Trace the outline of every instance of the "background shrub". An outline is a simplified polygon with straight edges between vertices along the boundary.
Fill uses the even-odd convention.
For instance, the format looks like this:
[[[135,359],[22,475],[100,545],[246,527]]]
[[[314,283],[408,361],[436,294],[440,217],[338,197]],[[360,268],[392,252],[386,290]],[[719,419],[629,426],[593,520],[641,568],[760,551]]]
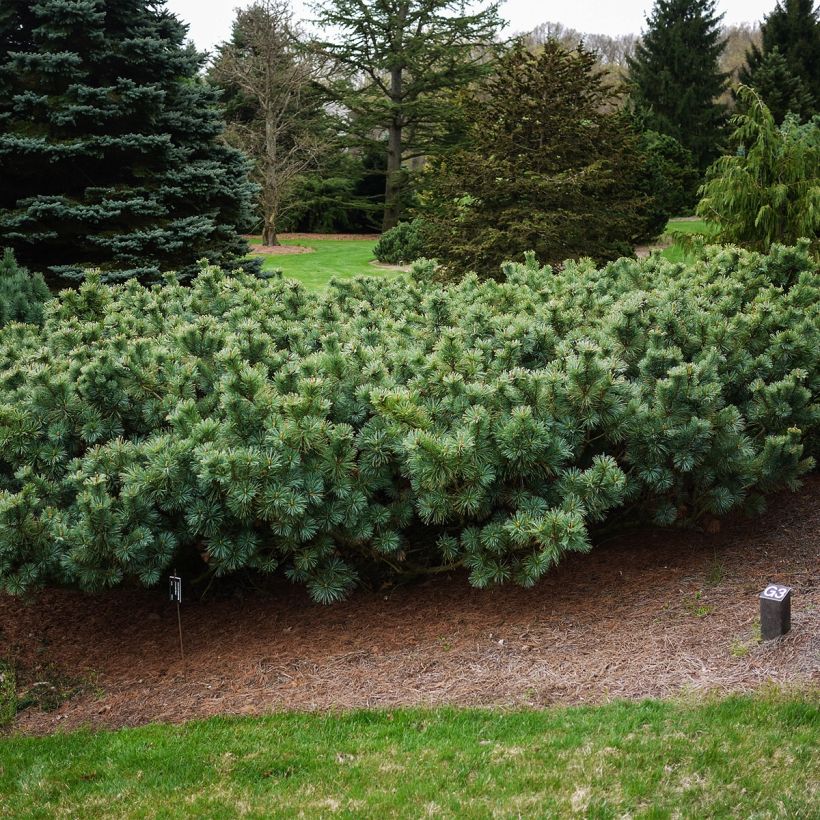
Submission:
[[[402,264],[409,263],[425,255],[422,237],[422,230],[420,220],[416,219],[411,222],[400,223],[395,227],[385,232],[380,238],[374,249],[374,254],[380,262],[390,264]]]
[[[43,316],[43,305],[50,297],[49,290],[41,274],[32,274],[17,264],[10,249],[6,249],[0,262],[0,328],[11,322],[21,322],[41,324]]]
[[[646,191],[652,197],[657,215],[654,225],[658,234],[662,231],[670,217],[691,214],[697,201],[697,191],[701,178],[692,154],[671,136],[648,130],[641,133],[640,146],[646,157],[647,168]]]
[[[204,270],[189,288],[174,284],[147,288],[135,282],[110,288],[93,279],[52,305],[43,327],[12,325],[0,331],[0,586],[13,594],[51,580],[96,590],[129,579],[155,585],[174,561],[203,562],[215,573],[280,568],[322,602],[342,597],[363,572],[417,573],[444,566],[465,566],[478,587],[506,580],[531,585],[567,552],[590,549],[590,528],[618,520],[687,525],[737,509],[760,510],[764,494],[796,483],[812,465],[820,420],[820,275],[804,244],[797,248],[775,247],[769,257],[731,247],[709,249],[690,267],[655,257],[641,261],[621,259],[598,270],[591,262],[567,263],[559,274],[533,263],[504,265],[502,282],[471,276],[451,288],[415,279],[339,281],[318,297],[292,282]]]

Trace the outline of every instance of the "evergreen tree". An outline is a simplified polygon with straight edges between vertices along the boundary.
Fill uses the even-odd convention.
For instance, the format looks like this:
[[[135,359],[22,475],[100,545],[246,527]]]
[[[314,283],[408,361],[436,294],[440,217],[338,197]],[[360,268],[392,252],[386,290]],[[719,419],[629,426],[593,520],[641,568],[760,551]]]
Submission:
[[[611,104],[613,97],[596,66],[596,56],[581,47],[571,53],[553,39],[536,55],[519,43],[500,62],[495,73],[464,100],[461,118],[470,124],[464,147],[431,160],[422,194],[423,242],[427,255],[437,258],[453,275],[475,270],[482,275],[496,275],[500,263],[532,251],[541,262],[553,264],[585,255],[601,261],[632,253],[635,242],[657,234],[670,214],[651,214],[655,206],[645,188],[650,169],[628,115]]]
[[[782,121],[786,112],[779,116],[783,103],[791,103],[796,107],[787,109],[808,120],[820,107],[820,9],[815,8],[814,0],[778,0],[774,10],[766,16],[761,28],[762,42],[760,47],[753,44],[747,55],[747,68],[740,73],[741,82],[756,88],[778,122]],[[776,49],[783,61],[771,57]]]
[[[645,179],[645,190],[654,201],[654,208],[658,215],[656,224],[665,225],[669,217],[691,213],[697,201],[697,191],[700,180],[700,174],[695,166],[691,153],[672,137],[650,130],[641,132],[640,147],[646,158],[647,172]]]
[[[725,114],[717,99],[724,90],[727,75],[720,71],[719,61],[723,46],[720,25],[722,16],[716,14],[716,0],[656,0],[652,13],[647,17],[648,28],[629,61],[630,73],[629,87],[635,107],[645,111],[650,129],[672,136],[692,153],[699,168],[703,171],[718,154]]]
[[[498,4],[459,0],[328,0],[319,6],[319,23],[338,34],[336,40],[317,43],[316,47],[336,60],[347,72],[347,80],[333,83],[328,90],[349,113],[362,142],[387,141],[384,230],[395,227],[402,213],[407,186],[406,163],[430,152],[448,126],[451,111],[450,92],[468,85],[485,73],[488,53],[493,49],[495,35],[499,27]]]
[[[717,161],[709,170],[697,211],[699,215],[717,227],[717,239],[765,250],[773,243],[793,243],[802,237],[813,242],[816,253],[820,231],[820,116],[815,116],[811,122],[800,126],[795,115],[788,115],[780,128],[755,89],[742,85],[738,91],[739,113],[732,119],[735,127],[731,142],[735,150]]]
[[[247,253],[247,245],[236,232],[248,222],[255,188],[247,180],[245,158],[220,140],[223,127],[217,105],[217,93],[196,76],[204,57],[184,42],[186,27],[165,9],[162,0],[5,0],[0,7],[0,243],[12,246],[21,262],[36,270],[72,281],[81,280],[88,268],[101,268],[109,281],[137,277],[153,281],[169,268],[189,276],[200,257],[232,266]]]
[[[765,54],[757,65],[751,80],[752,85],[768,108],[777,123],[781,123],[790,112],[804,119],[810,119],[815,109],[814,100],[801,79],[790,71],[787,61],[780,52],[779,47],[775,46],[772,50]]]

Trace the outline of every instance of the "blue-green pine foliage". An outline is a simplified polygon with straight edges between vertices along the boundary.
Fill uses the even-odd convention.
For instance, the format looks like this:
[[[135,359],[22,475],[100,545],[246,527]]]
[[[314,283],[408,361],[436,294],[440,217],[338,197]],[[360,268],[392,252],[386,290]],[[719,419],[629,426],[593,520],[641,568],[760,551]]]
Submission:
[[[255,190],[246,177],[247,163],[241,154],[223,144],[216,92],[197,77],[204,57],[184,42],[187,28],[164,8],[164,0],[4,0],[0,6],[0,246],[12,246],[21,264],[62,281],[80,281],[88,268],[101,268],[108,282],[133,277],[156,281],[162,271],[175,270],[183,277],[192,275],[199,259],[230,266],[242,259],[248,248],[236,231],[250,223]]]
[[[597,270],[591,261],[567,262],[559,272],[534,263],[506,264],[500,282],[471,275],[451,287],[434,283],[430,263],[418,262],[408,278],[338,280],[319,296],[281,277],[265,280],[208,267],[187,288],[174,283],[146,288],[135,281],[109,288],[94,278],[50,303],[43,328],[13,323],[0,331],[0,588],[15,594],[52,581],[94,590],[131,580],[155,585],[175,561],[201,561],[217,576],[240,570],[283,571],[320,601],[335,601],[372,570],[408,573],[463,566],[477,587],[510,580],[531,586],[567,553],[589,551],[594,528],[640,518],[662,525],[688,525],[738,509],[760,511],[766,493],[797,485],[817,452],[820,421],[820,273],[805,244],[764,255],[730,246],[707,248],[693,264],[623,258]]]
[[[6,248],[0,261],[0,328],[11,322],[19,322],[41,324],[43,317],[43,305],[50,297],[49,289],[40,274],[32,274],[17,264],[10,249]]]

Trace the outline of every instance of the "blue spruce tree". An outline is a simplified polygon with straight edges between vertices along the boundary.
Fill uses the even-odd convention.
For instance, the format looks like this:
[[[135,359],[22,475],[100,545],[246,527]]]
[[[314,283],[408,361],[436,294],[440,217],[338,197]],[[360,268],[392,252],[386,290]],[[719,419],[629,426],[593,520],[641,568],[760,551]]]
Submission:
[[[22,264],[51,278],[70,282],[82,279],[89,268],[100,268],[107,282],[137,277],[147,282],[158,279],[162,271],[175,270],[184,278],[194,273],[199,258],[234,267],[244,256],[248,247],[236,230],[248,226],[254,195],[243,156],[220,141],[222,124],[217,106],[217,93],[197,77],[204,56],[185,43],[186,27],[164,8],[164,0],[4,0],[0,7],[0,247],[11,246]]]

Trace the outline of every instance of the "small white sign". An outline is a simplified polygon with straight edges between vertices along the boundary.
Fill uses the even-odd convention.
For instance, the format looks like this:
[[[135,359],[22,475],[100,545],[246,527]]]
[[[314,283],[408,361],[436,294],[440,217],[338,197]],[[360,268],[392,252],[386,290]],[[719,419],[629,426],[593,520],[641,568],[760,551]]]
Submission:
[[[182,590],[181,577],[173,575],[169,577],[169,598],[171,602],[181,603],[182,599]]]
[[[785,598],[791,590],[791,588],[775,584],[769,584],[760,596],[763,598],[776,601],[783,601]]]

